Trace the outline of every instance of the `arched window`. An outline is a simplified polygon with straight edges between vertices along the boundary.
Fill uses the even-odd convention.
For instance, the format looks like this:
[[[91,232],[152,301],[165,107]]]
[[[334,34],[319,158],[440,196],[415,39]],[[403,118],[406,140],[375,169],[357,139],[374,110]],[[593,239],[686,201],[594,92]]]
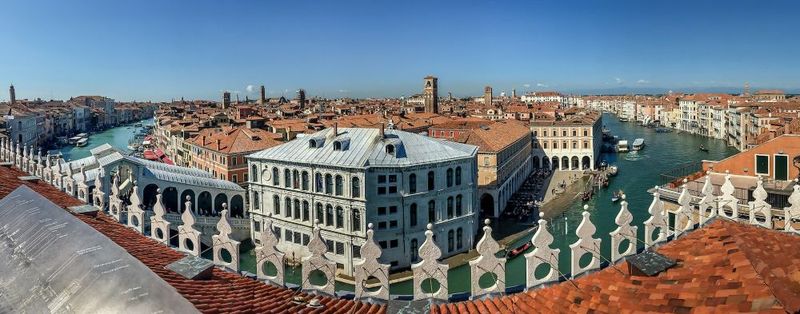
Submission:
[[[318,173],[316,173],[315,176],[315,183],[316,187],[315,188],[317,193],[322,193],[323,191],[323,183],[322,174]]]
[[[454,232],[452,229],[448,231],[448,252],[452,252],[454,249]]]
[[[455,203],[456,209],[456,216],[458,217],[462,216],[463,212],[462,207],[462,195],[457,195],[456,198],[456,205]]]
[[[336,175],[335,178],[335,195],[339,196],[343,195],[343,179],[341,175]]]
[[[301,184],[302,190],[307,191],[309,188],[309,179],[308,172],[303,170],[301,180]]]
[[[260,211],[261,207],[260,209],[259,193],[258,191],[253,191],[252,201],[251,202],[252,206],[251,206],[253,211]]]
[[[289,188],[291,185],[291,173],[289,169],[284,169],[284,187]]]
[[[462,228],[458,228],[456,234],[457,244],[456,246],[458,250],[461,250],[463,247],[463,232]]]
[[[258,170],[256,165],[254,163],[251,167],[251,178],[252,182],[257,182],[258,180]]]
[[[351,209],[352,213],[352,227],[353,231],[361,231],[361,214],[359,210],[357,209]]]
[[[427,181],[428,190],[431,191],[435,189],[435,175],[433,171],[429,171],[427,177]]]
[[[298,189],[300,188],[300,182],[299,171],[297,170],[293,170],[293,188]]]
[[[447,200],[447,218],[449,219],[453,218],[454,210],[454,206],[453,197],[448,197]]]
[[[326,226],[332,226],[334,223],[333,213],[333,209],[332,205],[328,204],[327,206],[326,204],[326,209],[325,222]]]
[[[435,200],[430,200],[428,203],[428,222],[431,223],[435,222],[436,218]]]
[[[294,205],[293,209],[294,213],[294,219],[300,219],[301,217],[301,213],[300,202],[298,199],[294,199]]]
[[[446,183],[447,187],[452,187],[453,183],[453,170],[452,168],[448,168],[446,172]]]
[[[417,205],[416,203],[412,203],[410,206],[410,219],[409,217],[410,222],[410,226],[413,227],[417,226]]]
[[[285,212],[284,210],[285,217],[291,217],[292,215],[292,208],[291,199],[288,197],[286,197],[285,200]]]
[[[457,185],[461,185],[462,181],[462,170],[460,166],[458,167],[456,167],[455,174],[455,184]]]
[[[333,192],[333,179],[331,174],[326,174],[325,177],[325,193],[328,194],[332,194]]]
[[[416,262],[418,258],[418,240],[416,239],[412,239],[410,242],[410,246],[411,260],[412,262]]]
[[[409,175],[409,194],[413,194],[417,192],[417,184],[416,175],[412,173],[412,174]]]
[[[336,228],[343,228],[344,218],[344,211],[342,207],[338,206],[336,208]]]
[[[320,203],[316,203],[316,214],[315,219],[317,223],[321,224],[325,223],[324,222],[323,205]]]
[[[360,179],[357,177],[353,177],[351,180],[351,186],[352,184],[351,192],[351,196],[355,198],[360,197]]]
[[[303,201],[303,206],[302,204],[303,209],[302,218],[303,221],[309,221],[310,217],[308,216],[310,215],[309,211],[309,204],[307,201]]]
[[[275,195],[274,194],[273,201],[273,214],[277,216],[278,215],[280,214],[280,201],[279,196]]]
[[[279,171],[277,167],[276,167],[272,169],[272,175],[273,185],[278,186],[279,184]]]

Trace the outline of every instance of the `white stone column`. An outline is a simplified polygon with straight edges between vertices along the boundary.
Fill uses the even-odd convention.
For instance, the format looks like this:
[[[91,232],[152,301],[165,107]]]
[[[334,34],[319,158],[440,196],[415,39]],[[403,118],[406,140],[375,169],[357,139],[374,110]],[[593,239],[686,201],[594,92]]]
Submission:
[[[379,263],[379,259],[382,254],[381,248],[374,239],[373,225],[370,223],[367,227],[365,244],[360,249],[362,259],[354,264],[355,286],[355,297],[361,300],[372,298],[376,298],[385,301],[389,301],[389,271],[390,265]],[[368,282],[366,281],[371,277],[377,278],[379,288],[372,292],[366,290]]]

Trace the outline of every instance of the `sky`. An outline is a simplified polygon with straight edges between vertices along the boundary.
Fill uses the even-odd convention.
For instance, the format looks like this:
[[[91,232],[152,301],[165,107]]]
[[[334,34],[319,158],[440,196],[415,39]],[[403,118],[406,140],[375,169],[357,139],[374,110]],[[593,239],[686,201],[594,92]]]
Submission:
[[[103,95],[122,101],[163,101],[173,99],[219,99],[225,89],[242,98],[258,96],[258,85],[265,85],[270,97],[291,96],[301,87],[312,97],[399,97],[421,93],[424,76],[438,76],[441,95],[468,96],[482,94],[483,86],[491,85],[497,94],[514,89],[519,93],[540,90],[556,90],[568,93],[655,92],[676,91],[740,91],[746,81],[754,88],[779,88],[791,92],[800,91],[800,27],[797,23],[798,1],[379,1],[326,1],[96,0],[74,1],[52,0],[5,0],[0,15],[0,86],[16,85],[17,98],[65,99],[79,95]],[[9,99],[5,88],[1,88],[0,101]]]

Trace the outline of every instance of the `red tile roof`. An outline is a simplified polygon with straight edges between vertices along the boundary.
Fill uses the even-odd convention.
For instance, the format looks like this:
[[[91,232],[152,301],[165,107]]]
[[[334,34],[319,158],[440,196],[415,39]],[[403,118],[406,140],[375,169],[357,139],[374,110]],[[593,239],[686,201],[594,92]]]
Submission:
[[[385,313],[386,306],[328,297],[318,297],[324,306],[317,309],[290,302],[295,292],[289,289],[273,286],[232,273],[215,268],[211,278],[207,280],[195,280],[187,279],[163,267],[184,257],[184,255],[120,224],[104,213],[100,213],[95,217],[76,215],[81,220],[109,238],[147,266],[155,273],[172,286],[203,313],[299,313]],[[26,185],[58,205],[64,207],[81,205],[82,202],[43,182],[23,182],[17,177],[28,175],[16,169],[0,166],[0,198],[4,197],[21,185]],[[309,301],[313,296],[299,292],[298,296],[307,297]]]
[[[800,311],[800,240],[798,236],[719,219],[706,226],[659,248],[659,252],[677,261],[677,265],[653,277],[628,275],[626,262],[574,280],[577,288],[567,281],[553,286],[512,295],[488,299],[438,305],[434,308],[433,313],[480,313],[586,312],[595,311],[607,313],[634,312],[772,312],[779,313]]]

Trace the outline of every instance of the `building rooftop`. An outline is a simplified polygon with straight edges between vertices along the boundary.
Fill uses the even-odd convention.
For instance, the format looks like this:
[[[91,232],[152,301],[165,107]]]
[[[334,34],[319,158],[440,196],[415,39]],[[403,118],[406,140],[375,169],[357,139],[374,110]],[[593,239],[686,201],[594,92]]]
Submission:
[[[460,136],[456,137],[455,141],[466,144],[478,146],[480,152],[498,152],[513,144],[523,138],[530,136],[531,131],[527,126],[513,120],[502,121],[481,127],[471,129]]]
[[[252,129],[241,127],[236,128],[225,128],[221,129],[210,128],[201,130],[199,134],[187,142],[204,148],[222,153],[244,153],[256,151],[276,146],[282,143],[276,139],[282,136],[259,129]]]
[[[478,147],[441,140],[413,133],[398,130],[386,129],[384,138],[380,137],[381,129],[361,128],[338,128],[338,134],[334,134],[335,128],[329,128],[301,138],[296,139],[284,144],[249,155],[249,158],[269,160],[290,160],[295,162],[333,166],[360,168],[371,167],[387,167],[408,166],[468,158],[474,158]],[[391,150],[387,147],[391,145]]]

